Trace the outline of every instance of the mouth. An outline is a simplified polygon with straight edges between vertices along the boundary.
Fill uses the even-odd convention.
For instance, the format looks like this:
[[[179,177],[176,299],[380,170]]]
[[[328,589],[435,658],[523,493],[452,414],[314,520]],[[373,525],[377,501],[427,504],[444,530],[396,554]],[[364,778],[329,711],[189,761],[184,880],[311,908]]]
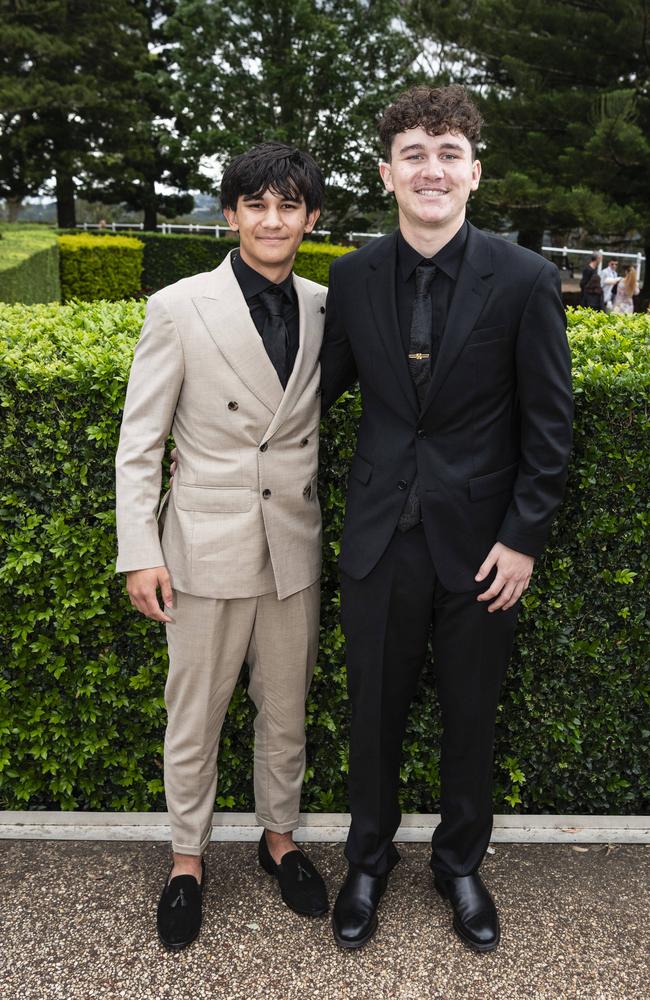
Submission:
[[[416,194],[421,197],[432,200],[443,197],[449,194],[450,189],[419,188],[421,189],[416,189]]]

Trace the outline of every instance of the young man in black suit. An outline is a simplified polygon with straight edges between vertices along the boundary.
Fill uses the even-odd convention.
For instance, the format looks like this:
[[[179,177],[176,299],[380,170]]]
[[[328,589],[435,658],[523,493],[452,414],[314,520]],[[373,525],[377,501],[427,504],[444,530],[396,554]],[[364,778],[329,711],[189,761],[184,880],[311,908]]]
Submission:
[[[399,210],[399,230],[337,260],[331,270],[321,367],[325,407],[358,379],[364,405],[351,469],[340,561],[342,606],[352,715],[349,785],[352,821],[346,848],[350,869],[334,910],[334,936],[341,947],[363,946],[376,930],[378,903],[399,855],[391,841],[400,823],[398,792],[401,747],[409,709],[431,635],[444,731],[441,752],[441,822],[433,834],[431,864],[437,890],[453,905],[455,930],[467,944],[482,952],[495,948],[500,936],[495,904],[477,872],[491,837],[493,734],[500,687],[510,654],[518,608],[564,491],[571,440],[572,404],[569,355],[557,268],[539,255],[474,228],[465,220],[466,201],[479,184],[481,167],[475,153],[482,119],[462,86],[435,89],[420,86],[404,94],[385,112],[379,128],[386,158],[379,168],[386,189],[395,194]]]

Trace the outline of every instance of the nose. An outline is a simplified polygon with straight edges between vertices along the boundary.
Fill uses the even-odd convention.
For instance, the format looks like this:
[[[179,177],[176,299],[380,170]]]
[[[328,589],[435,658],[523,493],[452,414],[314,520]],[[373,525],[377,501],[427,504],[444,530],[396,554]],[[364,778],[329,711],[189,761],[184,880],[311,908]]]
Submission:
[[[422,174],[424,178],[433,180],[440,179],[444,176],[444,164],[435,156],[433,155],[428,157],[422,168]]]
[[[264,228],[275,229],[282,227],[282,220],[280,214],[275,206],[270,206],[267,210],[264,216],[263,223]]]

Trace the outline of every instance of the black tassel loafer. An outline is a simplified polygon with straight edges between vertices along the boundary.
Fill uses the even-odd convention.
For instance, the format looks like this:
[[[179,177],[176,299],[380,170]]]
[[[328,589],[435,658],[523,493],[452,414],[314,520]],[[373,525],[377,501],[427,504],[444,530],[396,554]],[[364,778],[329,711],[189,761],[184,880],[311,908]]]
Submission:
[[[168,875],[162,891],[157,912],[157,928],[160,941],[168,949],[178,951],[192,943],[199,935],[202,917],[202,899],[206,883],[206,863],[202,859],[202,876],[200,885],[194,876],[186,874],[177,876],[170,880]]]
[[[496,949],[500,939],[500,928],[498,914],[493,899],[477,872],[468,876],[444,878],[434,874],[434,885],[441,896],[450,902],[454,913],[453,926],[456,932],[463,942],[475,950],[481,952],[487,952]]]
[[[321,876],[309,858],[301,851],[297,849],[286,853],[282,858],[280,864],[276,864],[270,853],[264,831],[258,845],[258,856],[261,867],[270,875],[278,880],[282,899],[288,907],[298,914],[309,916],[321,916],[327,913],[329,907],[326,886]]]

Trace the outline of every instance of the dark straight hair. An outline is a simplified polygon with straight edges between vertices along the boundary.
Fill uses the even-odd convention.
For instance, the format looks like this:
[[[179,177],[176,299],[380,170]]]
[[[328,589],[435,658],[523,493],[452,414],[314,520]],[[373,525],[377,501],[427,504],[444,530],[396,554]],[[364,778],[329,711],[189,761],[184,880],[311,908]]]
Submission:
[[[268,189],[284,198],[292,200],[304,199],[307,213],[321,208],[324,195],[324,179],[319,167],[309,154],[283,143],[270,141],[258,145],[234,158],[225,169],[221,185],[221,208],[236,210],[239,197],[244,196],[252,198],[259,197]]]

